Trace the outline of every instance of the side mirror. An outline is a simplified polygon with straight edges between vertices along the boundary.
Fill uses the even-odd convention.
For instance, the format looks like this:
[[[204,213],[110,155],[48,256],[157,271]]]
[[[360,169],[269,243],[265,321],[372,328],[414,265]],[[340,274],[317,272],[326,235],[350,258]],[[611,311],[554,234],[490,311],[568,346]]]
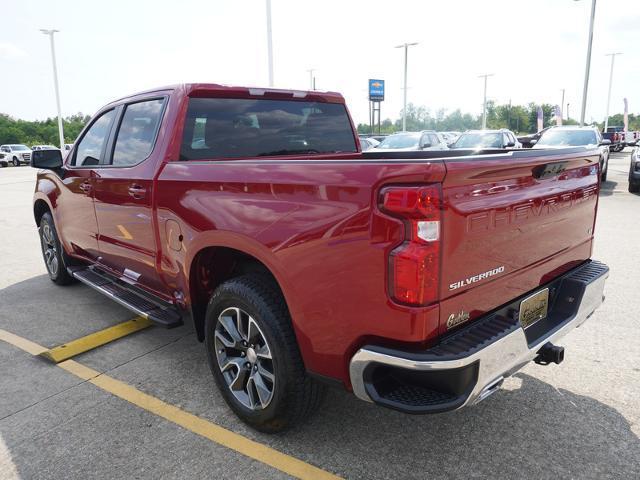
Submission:
[[[504,148],[511,148],[515,147],[515,143],[513,142],[508,142],[505,146]]]
[[[535,145],[538,141],[537,139],[531,139],[529,142],[531,146]]]
[[[57,149],[53,150],[42,150],[32,151],[31,167],[42,169],[55,170],[61,168],[63,164],[62,154],[61,154],[60,150]]]
[[[611,145],[611,140],[607,139],[603,139],[600,143],[601,146],[606,146]]]

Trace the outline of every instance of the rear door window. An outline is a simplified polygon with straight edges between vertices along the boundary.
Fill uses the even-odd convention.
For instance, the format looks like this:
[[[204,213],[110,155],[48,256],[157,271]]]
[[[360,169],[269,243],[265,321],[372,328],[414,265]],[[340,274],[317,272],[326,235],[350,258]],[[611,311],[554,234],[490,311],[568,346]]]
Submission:
[[[264,157],[268,156],[357,152],[357,147],[348,115],[344,104],[288,100],[190,98],[186,117],[180,159],[185,160],[223,158]]]
[[[152,152],[161,118],[164,102],[163,98],[129,104],[125,107],[115,143],[112,162],[114,166],[131,166],[139,163],[146,159]]]

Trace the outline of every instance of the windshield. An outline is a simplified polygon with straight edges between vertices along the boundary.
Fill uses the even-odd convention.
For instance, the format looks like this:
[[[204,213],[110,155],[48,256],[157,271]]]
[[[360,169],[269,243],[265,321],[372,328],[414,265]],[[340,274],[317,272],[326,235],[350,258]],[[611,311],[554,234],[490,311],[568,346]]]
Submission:
[[[463,133],[458,139],[453,146],[453,148],[503,148],[502,139],[502,133]]]
[[[594,144],[598,144],[596,133],[592,130],[553,130],[553,129],[544,133],[541,137],[536,146],[578,146]]]
[[[375,148],[380,149],[389,149],[412,148],[418,148],[420,138],[421,134],[417,133],[410,133],[408,134],[398,134],[387,137]]]
[[[29,150],[29,148],[27,146],[23,145],[10,145],[11,149],[15,151],[22,151]]]

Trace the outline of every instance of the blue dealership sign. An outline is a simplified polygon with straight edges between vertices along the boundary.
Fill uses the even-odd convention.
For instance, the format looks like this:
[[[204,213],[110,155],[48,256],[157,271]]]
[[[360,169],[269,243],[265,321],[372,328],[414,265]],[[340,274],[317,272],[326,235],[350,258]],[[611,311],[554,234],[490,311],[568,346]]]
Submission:
[[[384,94],[385,93],[384,88],[385,83],[384,80],[373,79],[369,79],[369,101],[384,101]]]

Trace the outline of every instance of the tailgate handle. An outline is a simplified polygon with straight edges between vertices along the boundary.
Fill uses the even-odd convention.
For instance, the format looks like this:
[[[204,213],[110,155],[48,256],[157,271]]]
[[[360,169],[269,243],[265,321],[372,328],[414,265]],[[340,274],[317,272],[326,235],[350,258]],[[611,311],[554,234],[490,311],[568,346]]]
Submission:
[[[568,162],[559,162],[546,164],[534,167],[532,174],[534,178],[542,179],[556,176],[561,173],[565,171],[568,164]]]

